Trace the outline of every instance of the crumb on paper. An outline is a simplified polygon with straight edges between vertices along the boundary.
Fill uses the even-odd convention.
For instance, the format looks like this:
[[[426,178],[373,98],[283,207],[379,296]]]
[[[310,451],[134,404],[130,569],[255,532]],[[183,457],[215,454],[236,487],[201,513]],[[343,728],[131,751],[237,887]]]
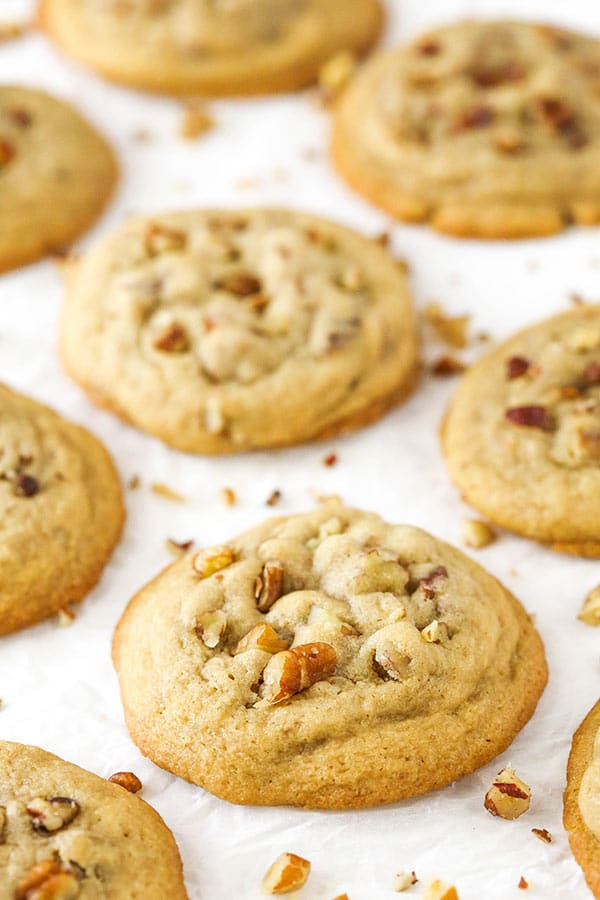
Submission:
[[[192,539],[184,541],[177,541],[171,538],[167,538],[165,542],[165,547],[173,556],[178,557],[183,555],[193,547],[194,542]]]
[[[331,467],[335,466],[338,462],[338,455],[334,452],[330,452],[324,457],[322,461],[324,466]]]
[[[440,879],[434,876],[427,884],[424,892],[422,896],[422,900],[459,900],[458,894],[455,887],[444,882]]]
[[[441,304],[433,301],[425,307],[424,316],[426,322],[439,340],[457,349],[464,349],[467,345],[467,332],[470,320],[470,315],[452,316],[446,315]]]
[[[265,501],[266,505],[273,507],[277,505],[280,501],[282,497],[282,492],[278,489],[274,489]]]
[[[227,487],[220,489],[219,495],[221,500],[225,505],[230,506],[234,506],[237,502],[237,496],[235,491],[232,488]]]
[[[508,765],[498,773],[491,787],[485,795],[484,807],[493,815],[508,820],[515,820],[529,810],[531,798],[531,788],[517,776],[512,766]]]
[[[185,502],[186,498],[182,495],[164,483],[160,482],[153,482],[151,485],[152,492],[164,498],[173,502]]]
[[[445,354],[439,357],[431,363],[430,368],[431,373],[436,377],[452,377],[463,373],[467,366],[460,360],[453,356]]]
[[[141,484],[141,479],[139,475],[135,474],[130,477],[130,478],[127,484],[128,490],[135,490],[139,488]]]
[[[70,601],[58,611],[57,617],[59,626],[66,627],[72,625],[76,617],[76,614],[73,603]]]
[[[262,886],[263,892],[270,895],[288,893],[300,889],[306,882],[310,873],[311,865],[309,861],[293,853],[285,852],[280,855],[268,869],[263,879]]]
[[[394,892],[405,892],[416,883],[417,883],[418,879],[414,871],[409,872],[407,871],[400,871],[394,875],[392,885]]]
[[[463,525],[462,536],[462,541],[465,546],[477,549],[484,548],[497,540],[497,534],[489,524],[481,520],[475,519],[466,519]]]
[[[197,100],[191,100],[185,104],[179,132],[181,137],[186,140],[194,140],[206,133],[214,128],[216,124],[205,103]]]
[[[553,839],[550,833],[547,829],[543,828],[532,828],[531,831],[538,839],[547,844],[552,843]]]
[[[518,888],[522,890],[526,890],[529,888],[529,884],[523,876],[521,876],[519,881],[518,884]]]
[[[597,627],[600,626],[600,584],[587,594],[580,612],[578,616],[579,620],[588,625]]]

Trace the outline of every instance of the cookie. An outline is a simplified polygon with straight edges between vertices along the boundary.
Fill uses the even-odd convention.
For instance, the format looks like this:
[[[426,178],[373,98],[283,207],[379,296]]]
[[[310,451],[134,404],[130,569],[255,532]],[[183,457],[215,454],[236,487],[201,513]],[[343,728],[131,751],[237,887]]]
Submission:
[[[568,834],[572,852],[582,868],[589,886],[595,898],[600,898],[600,701],[591,710],[574,735],[567,770],[567,781],[564,797],[564,809],[563,822]]]
[[[575,32],[527,22],[470,20],[432,30],[410,44],[377,54],[361,69],[342,98],[335,114],[332,155],[340,172],[360,192],[398,218],[412,222],[426,222],[436,229],[453,235],[486,238],[518,238],[556,233],[572,221],[588,225],[600,222],[600,108],[598,102],[600,41]]]
[[[312,216],[286,210],[260,210],[236,212],[194,211],[130,221],[71,268],[62,331],[62,356],[68,371],[98,403],[178,449],[198,453],[219,453],[294,444],[355,429],[376,419],[406,396],[416,379],[418,352],[415,318],[403,268],[378,242]]]
[[[289,804],[311,808],[358,808],[395,801],[439,788],[483,765],[507,747],[532,714],[548,677],[541,640],[520,603],[490,575],[458,551],[415,527],[388,525],[379,516],[330,503],[311,513],[269,520],[224,545],[182,557],[141,590],[128,606],[116,630],[112,649],[128,726],[135,744],[158,765],[234,803],[266,805]]]
[[[112,783],[36,747],[0,740],[0,872],[0,900],[97,900],[104,898],[159,900],[187,900],[179,853],[172,835],[157,812],[142,800],[119,785]]]
[[[42,92],[22,87],[0,85],[0,272],[31,262],[54,250],[60,250],[87,229],[98,216],[113,191],[117,177],[117,165],[112,151],[103,138],[70,106]]]
[[[0,628],[0,635],[31,625],[57,612],[69,602],[81,600],[96,583],[120,535],[124,516],[120,482],[110,457],[100,442],[84,429],[66,420],[50,409],[0,385]]]
[[[314,81],[321,66],[340,51],[364,52],[377,40],[383,24],[383,9],[379,0],[355,0],[351,5],[342,0],[218,0],[208,3],[191,0],[133,0],[99,4],[94,0],[42,0],[40,14],[43,27],[66,52],[110,79],[146,90],[177,94],[196,93],[219,96],[296,90]]]
[[[581,306],[532,326],[518,334],[479,360],[464,376],[451,403],[442,431],[442,441],[450,474],[465,499],[491,521],[511,531],[549,545],[559,551],[593,557],[600,557],[600,306]]]

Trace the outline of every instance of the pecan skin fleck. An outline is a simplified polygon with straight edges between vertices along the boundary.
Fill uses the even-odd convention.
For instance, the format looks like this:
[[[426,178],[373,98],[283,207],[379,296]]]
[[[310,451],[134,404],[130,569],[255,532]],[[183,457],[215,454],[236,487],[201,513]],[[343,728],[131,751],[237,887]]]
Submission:
[[[505,412],[505,416],[506,420],[515,425],[536,428],[546,431],[553,431],[555,427],[555,422],[553,417],[546,407],[539,405],[524,406],[508,408]]]
[[[326,455],[323,459],[323,464],[327,467],[331,467],[337,464],[338,460],[338,457],[336,453],[333,452]]]
[[[529,371],[530,365],[530,361],[523,357],[515,356],[506,360],[507,376],[510,381],[524,375]]]

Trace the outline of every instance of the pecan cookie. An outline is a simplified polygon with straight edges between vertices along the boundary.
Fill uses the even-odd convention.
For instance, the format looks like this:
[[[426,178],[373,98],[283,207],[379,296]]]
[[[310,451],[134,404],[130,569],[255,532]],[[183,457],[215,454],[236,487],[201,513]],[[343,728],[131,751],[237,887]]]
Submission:
[[[568,834],[572,852],[582,868],[589,886],[595,898],[600,898],[600,701],[591,710],[574,735],[567,770],[567,781],[564,797],[564,807],[563,822]]]
[[[226,544],[183,557],[157,577],[131,601],[116,630],[112,649],[128,726],[134,742],[158,765],[232,802],[265,805],[289,804],[315,808],[351,808],[391,802],[439,788],[483,765],[508,746],[533,713],[548,676],[541,640],[520,603],[495,579],[455,549],[414,527],[389,525],[377,516],[331,503],[312,513],[269,520]]]
[[[28,263],[55,249],[60,249],[90,226],[102,210],[116,183],[117,165],[112,151],[102,137],[70,106],[44,93],[28,88],[0,85],[0,272]]]
[[[451,404],[442,429],[442,441],[451,475],[465,499],[492,521],[512,531],[547,544],[559,551],[594,557],[600,556],[600,306],[583,306],[544,321],[521,332],[477,362],[463,378]]]
[[[254,0],[110,0],[99,4],[96,0],[41,0],[40,16],[43,26],[64,50],[110,79],[147,90],[169,93],[197,93],[217,95],[250,94],[294,90],[314,81],[321,65],[339,51],[364,52],[376,41],[383,23],[383,9],[379,0]]]
[[[297,443],[357,428],[372,421],[406,396],[415,382],[418,352],[415,319],[404,271],[377,242],[312,216],[283,210],[251,210],[234,213],[199,211],[132,220],[72,267],[63,322],[62,353],[67,369],[97,402],[173,446],[189,452],[216,453]]]
[[[52,410],[0,385],[0,635],[25,627],[55,613],[70,601],[79,601],[96,584],[121,531],[124,514],[119,479],[108,453],[96,438],[82,428],[64,419]]]
[[[409,45],[377,54],[358,74],[342,98],[334,119],[333,156],[340,171],[356,189],[400,219],[416,222],[426,221],[440,231],[460,236],[511,238],[557,233],[570,221],[591,225],[600,221],[600,41],[574,32],[535,23],[503,21],[466,21],[429,32]]]
[[[0,881],[0,900],[135,900],[142,897],[146,900],[187,900],[179,852],[171,833],[155,810],[138,797],[121,787],[35,747],[4,741],[0,741]]]

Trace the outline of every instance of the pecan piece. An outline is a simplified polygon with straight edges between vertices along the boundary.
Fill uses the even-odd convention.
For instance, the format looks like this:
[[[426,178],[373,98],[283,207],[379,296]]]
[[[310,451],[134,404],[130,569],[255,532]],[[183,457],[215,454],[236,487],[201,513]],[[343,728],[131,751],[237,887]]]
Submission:
[[[78,896],[80,889],[80,884],[76,875],[66,869],[58,859],[54,858],[41,861],[33,866],[29,872],[24,876],[17,886],[15,892],[15,900],[73,900]]]
[[[534,835],[540,840],[545,843],[552,843],[552,837],[550,833],[547,829],[543,828],[532,828],[531,830]]]
[[[0,806],[0,844],[4,843],[5,837],[5,833],[7,822],[7,818],[6,809],[4,806]]]
[[[260,279],[251,273],[243,272],[239,272],[230,275],[224,281],[219,283],[219,287],[240,297],[245,297],[261,293],[262,287]]]
[[[478,86],[482,88],[494,88],[506,83],[515,82],[523,79],[527,74],[525,69],[520,63],[513,61],[498,66],[486,68],[481,68],[472,73],[473,79]]]
[[[513,820],[519,817],[529,809],[531,796],[531,790],[528,785],[519,778],[512,767],[508,766],[499,773],[485,796],[484,807],[493,815],[509,820]]]
[[[224,613],[220,610],[214,610],[203,613],[196,618],[195,629],[197,635],[209,649],[214,649],[219,645],[225,633],[227,626],[227,619]]]
[[[216,573],[226,568],[235,561],[235,552],[231,547],[225,546],[219,546],[200,551],[193,557],[192,564],[195,572],[202,578],[207,578]]]
[[[163,252],[182,250],[186,247],[187,237],[185,232],[176,229],[159,222],[149,222],[146,228],[143,240],[145,250],[148,256],[153,257]]]
[[[234,655],[244,652],[251,649],[257,649],[274,654],[288,649],[289,645],[289,641],[280,638],[276,631],[267,623],[263,623],[255,626],[244,636],[240,640],[234,649]]]
[[[110,776],[108,780],[113,783],[117,784],[129,792],[135,794],[142,790],[143,785],[140,779],[133,772],[117,772]]]
[[[586,597],[582,608],[578,616],[581,621],[588,625],[595,626],[600,626],[600,585],[590,591]]]
[[[422,900],[459,900],[458,894],[454,886],[448,884],[437,878],[433,878],[428,882],[423,895]]]
[[[563,99],[555,97],[542,97],[537,100],[537,109],[541,119],[548,127],[555,131],[563,131],[575,122],[575,116],[573,111]]]
[[[185,329],[179,322],[173,321],[154,338],[153,345],[155,349],[170,353],[181,353],[189,350],[189,339]]]
[[[555,422],[553,416],[544,406],[538,405],[527,405],[523,406],[508,408],[505,412],[505,419],[515,425],[540,429],[544,431],[553,431],[555,427]]]
[[[0,137],[0,166],[4,165],[11,161],[14,157],[16,152],[12,144],[11,144],[6,140]]]
[[[262,887],[264,893],[270,895],[289,893],[300,889],[306,882],[310,873],[311,865],[309,861],[292,853],[286,852],[281,854],[269,868],[263,878]]]
[[[423,640],[428,643],[441,643],[448,639],[448,631],[447,627],[444,623],[434,619],[431,623],[422,629],[420,633]]]
[[[381,679],[386,680],[402,681],[408,675],[411,662],[411,658],[392,645],[386,645],[377,648],[373,656],[372,665],[375,672]]]
[[[15,496],[26,497],[32,497],[39,493],[40,488],[37,479],[32,476],[25,474],[19,474],[15,480],[14,489]]]
[[[49,834],[59,831],[71,823],[76,817],[80,810],[79,804],[73,799],[61,797],[54,797],[46,798],[36,797],[30,801],[26,809],[31,818],[33,829],[40,834]]]
[[[418,879],[414,871],[409,872],[405,871],[401,871],[394,875],[393,884],[393,890],[396,892],[404,892],[417,883]]]
[[[431,371],[434,376],[439,377],[451,377],[462,373],[466,367],[460,360],[452,356],[446,354],[437,358],[431,365]]]
[[[283,591],[284,571],[282,565],[277,561],[269,561],[264,564],[261,575],[257,576],[254,587],[254,594],[258,610],[262,612],[267,612],[282,595]]]
[[[275,704],[290,698],[333,674],[337,664],[336,650],[329,644],[322,642],[312,642],[275,654],[267,664],[262,674],[263,682],[261,696],[270,704]]]
[[[426,39],[415,45],[415,49],[418,54],[426,57],[435,56],[439,54],[441,50],[441,45],[436,41],[432,39]]]
[[[531,363],[525,357],[515,356],[506,360],[507,379],[513,380],[524,375],[529,371]]]

